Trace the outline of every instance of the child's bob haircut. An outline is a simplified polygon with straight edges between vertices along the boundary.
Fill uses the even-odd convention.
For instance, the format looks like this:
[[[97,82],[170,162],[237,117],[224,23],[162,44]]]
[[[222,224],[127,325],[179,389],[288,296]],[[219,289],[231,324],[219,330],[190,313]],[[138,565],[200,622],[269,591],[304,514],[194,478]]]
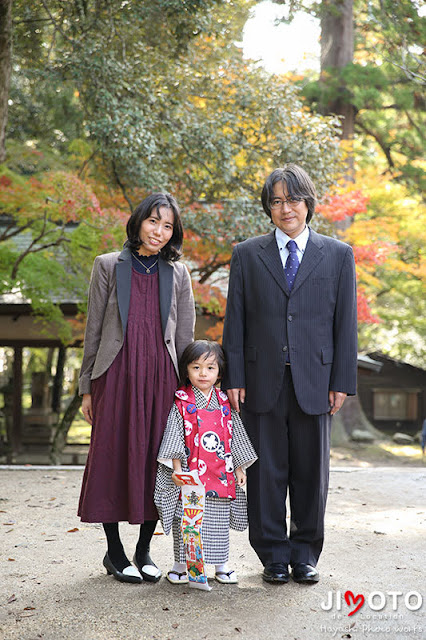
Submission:
[[[221,345],[216,342],[205,340],[196,340],[188,345],[185,349],[179,361],[179,383],[181,386],[185,386],[189,384],[188,373],[188,365],[193,362],[199,360],[203,355],[205,360],[212,355],[214,355],[219,368],[218,380],[223,376],[225,368],[225,356]]]

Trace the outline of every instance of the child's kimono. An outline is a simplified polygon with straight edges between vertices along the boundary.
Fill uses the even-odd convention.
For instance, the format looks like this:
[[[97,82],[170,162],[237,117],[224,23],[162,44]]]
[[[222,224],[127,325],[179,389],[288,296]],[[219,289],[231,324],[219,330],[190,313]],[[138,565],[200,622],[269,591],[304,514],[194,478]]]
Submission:
[[[185,563],[186,557],[180,527],[182,515],[182,503],[180,497],[180,488],[174,484],[171,477],[173,472],[172,459],[181,459],[182,472],[198,469],[200,478],[206,488],[205,508],[202,527],[204,562],[208,564],[222,564],[229,559],[229,527],[241,531],[248,527],[246,496],[242,488],[237,485],[234,470],[240,466],[245,469],[256,461],[257,457],[238,413],[231,409],[226,393],[213,388],[209,401],[198,388],[189,385],[178,390],[175,395],[175,401],[170,412],[158,456],[158,467],[154,499],[165,533],[168,534],[173,526],[174,556],[176,561]]]

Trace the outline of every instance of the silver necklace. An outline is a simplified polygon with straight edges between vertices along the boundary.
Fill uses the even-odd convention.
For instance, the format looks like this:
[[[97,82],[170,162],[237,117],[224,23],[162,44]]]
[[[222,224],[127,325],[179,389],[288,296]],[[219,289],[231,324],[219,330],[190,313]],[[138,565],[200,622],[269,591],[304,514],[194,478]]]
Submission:
[[[158,257],[157,260],[149,267],[148,267],[139,259],[135,253],[133,253],[133,255],[136,259],[145,269],[147,274],[149,274],[153,268],[157,263],[158,261]]]

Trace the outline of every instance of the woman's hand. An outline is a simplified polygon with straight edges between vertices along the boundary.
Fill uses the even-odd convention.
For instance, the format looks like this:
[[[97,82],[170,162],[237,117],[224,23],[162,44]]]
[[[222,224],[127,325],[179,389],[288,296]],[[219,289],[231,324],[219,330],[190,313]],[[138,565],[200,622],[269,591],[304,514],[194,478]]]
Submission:
[[[83,394],[83,398],[82,403],[81,410],[86,421],[87,421],[91,426],[93,421],[92,408],[91,394]]]
[[[241,467],[238,467],[235,471],[235,473],[237,481],[237,485],[241,487],[245,485],[246,483],[246,475],[244,471],[243,471]]]

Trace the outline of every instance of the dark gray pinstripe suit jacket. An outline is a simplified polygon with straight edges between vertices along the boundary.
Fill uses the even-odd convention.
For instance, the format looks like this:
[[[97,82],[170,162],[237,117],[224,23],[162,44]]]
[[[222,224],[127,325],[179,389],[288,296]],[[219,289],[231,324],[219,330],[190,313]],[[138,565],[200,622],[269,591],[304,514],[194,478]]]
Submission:
[[[335,239],[321,235],[312,230],[291,293],[289,291],[274,233],[244,241],[235,247],[232,258],[223,340],[227,361],[227,371],[223,381],[223,388],[246,388],[245,408],[256,413],[265,413],[271,410],[277,401],[282,386],[287,354],[289,352],[293,382],[298,403],[305,413],[313,415],[327,413],[329,409],[329,390],[354,395],[356,391],[357,321],[355,266],[351,247]]]

